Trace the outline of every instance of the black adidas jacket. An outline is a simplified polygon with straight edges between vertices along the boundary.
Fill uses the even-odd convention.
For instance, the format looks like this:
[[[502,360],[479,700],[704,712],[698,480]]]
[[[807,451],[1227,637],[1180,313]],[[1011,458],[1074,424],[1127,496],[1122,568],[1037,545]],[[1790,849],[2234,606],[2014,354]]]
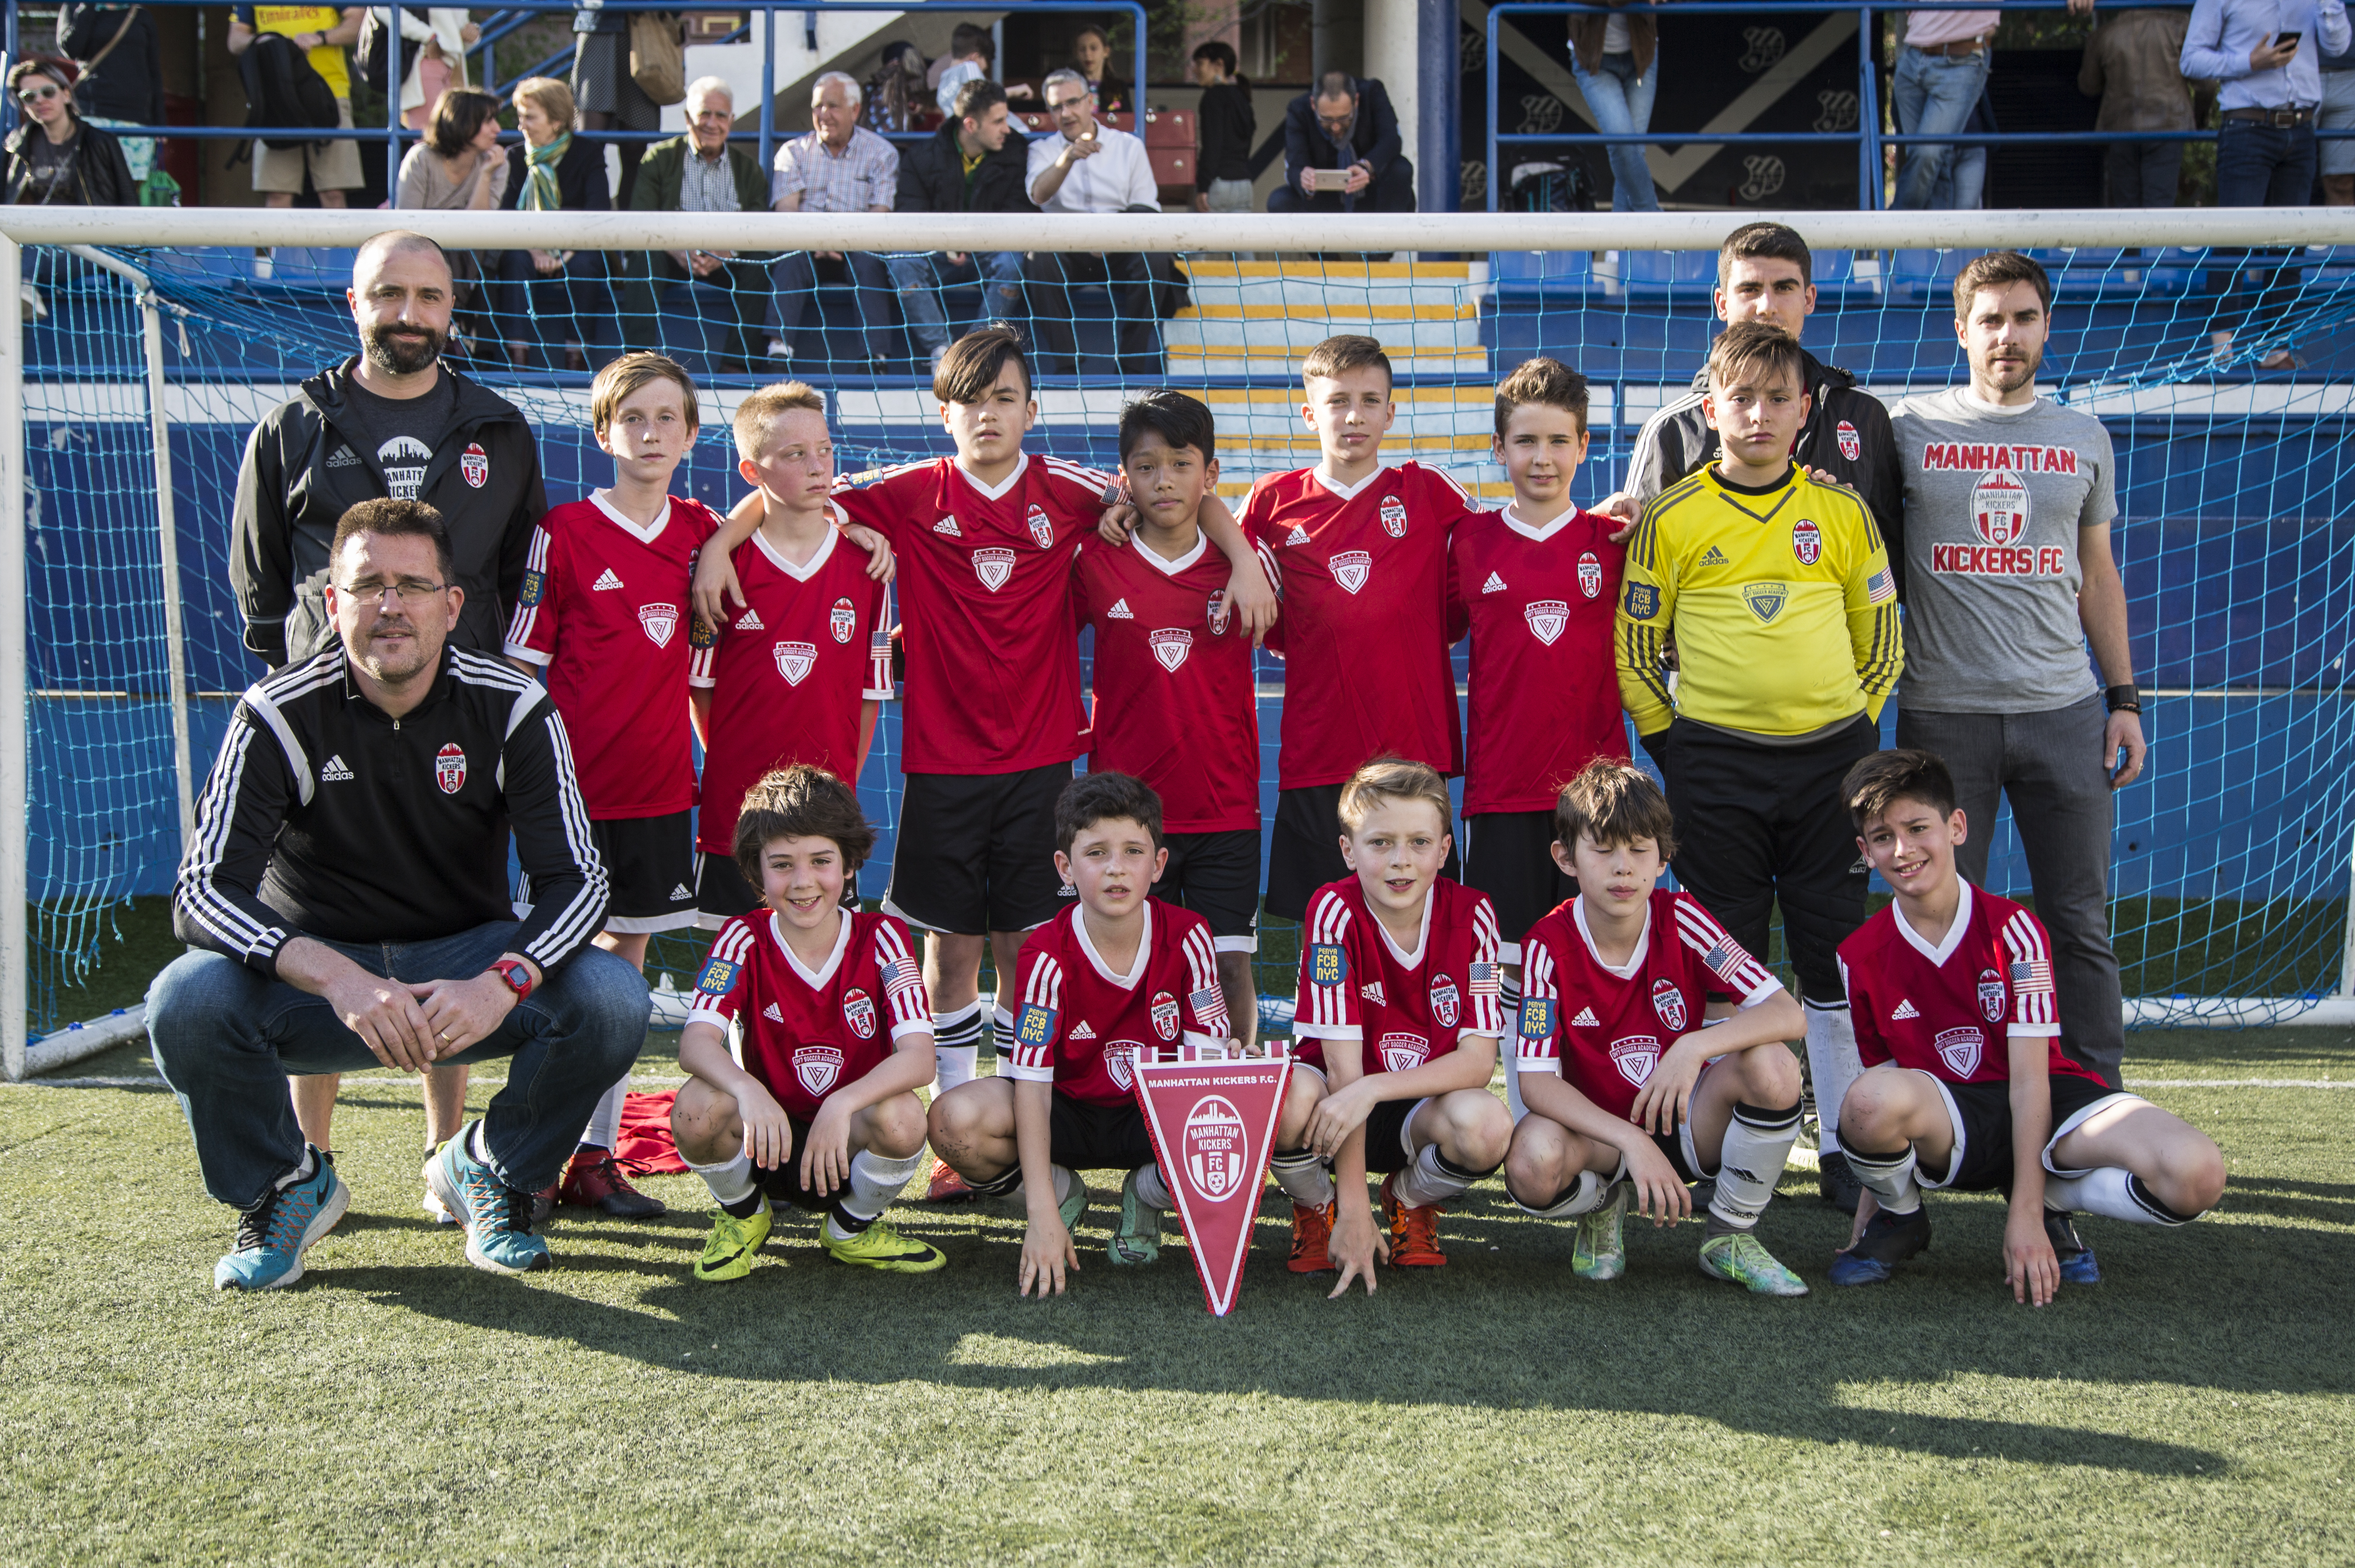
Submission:
[[[352,421],[347,401],[356,357],[302,383],[299,395],[276,408],[256,426],[245,448],[233,508],[229,576],[245,620],[244,645],[274,667],[304,660],[336,644],[324,601],[330,548],[339,517],[354,504],[390,494],[371,439]],[[522,413],[506,400],[450,368],[441,368],[457,388],[450,426],[437,440],[417,497],[441,512],[451,536],[456,581],[467,596],[451,640],[458,646],[496,656],[522,580],[533,529],[547,509],[535,438]]]
[[[1882,535],[1902,601],[1903,596],[1902,475],[1887,411],[1878,399],[1856,385],[1855,376],[1805,355],[1806,376],[1811,408],[1794,451],[1799,464],[1827,472],[1863,497]],[[1700,397],[1709,389],[1706,368],[1695,375],[1690,394],[1661,408],[1645,424],[1636,443],[1625,488],[1641,506],[1720,455],[1719,438],[1703,415]]]
[[[174,901],[176,935],[275,977],[279,951],[296,934],[357,943],[430,941],[516,916],[506,875],[509,829],[534,898],[512,947],[552,973],[602,928],[609,880],[595,848],[560,719],[542,686],[502,661],[446,646],[433,690],[421,706],[395,720],[359,693],[340,645],[257,682],[240,701],[199,804],[195,841],[180,869]]]

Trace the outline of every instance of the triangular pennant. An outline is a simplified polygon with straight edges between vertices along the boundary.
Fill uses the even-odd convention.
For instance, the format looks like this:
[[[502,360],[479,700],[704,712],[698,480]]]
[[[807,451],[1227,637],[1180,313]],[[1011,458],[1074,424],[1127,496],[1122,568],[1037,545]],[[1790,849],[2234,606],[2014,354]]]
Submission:
[[[1287,1053],[1255,1057],[1195,1057],[1191,1047],[1160,1048],[1152,1060],[1141,1053],[1134,1067],[1135,1092],[1191,1252],[1210,1313],[1223,1317],[1234,1305],[1293,1061]]]

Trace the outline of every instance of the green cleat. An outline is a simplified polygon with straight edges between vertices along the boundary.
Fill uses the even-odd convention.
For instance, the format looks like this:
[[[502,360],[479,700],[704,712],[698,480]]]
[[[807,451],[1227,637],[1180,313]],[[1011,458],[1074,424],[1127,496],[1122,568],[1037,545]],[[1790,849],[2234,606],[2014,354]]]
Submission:
[[[1161,1211],[1144,1203],[1137,1191],[1139,1179],[1148,1166],[1129,1171],[1123,1184],[1118,1223],[1106,1249],[1109,1259],[1114,1265],[1141,1266],[1156,1264],[1161,1242]]]
[[[1058,1206],[1059,1215],[1066,1230],[1075,1235],[1077,1224],[1091,1202],[1091,1194],[1077,1170],[1068,1170],[1070,1180],[1069,1189]]]
[[[1625,1262],[1622,1227],[1628,1202],[1629,1186],[1623,1181],[1615,1185],[1607,1200],[1578,1219],[1572,1254],[1572,1272],[1580,1278],[1599,1282],[1614,1281],[1624,1274]]]
[[[1701,1271],[1711,1277],[1741,1285],[1753,1293],[1778,1296],[1799,1296],[1808,1295],[1808,1286],[1770,1254],[1751,1231],[1737,1231],[1709,1237],[1700,1247],[1699,1261]]]
[[[757,1253],[770,1234],[773,1217],[765,1196],[759,1209],[749,1218],[740,1218],[721,1210],[715,1213],[713,1227],[702,1254],[693,1268],[694,1278],[708,1282],[723,1282],[745,1278],[751,1272]]]
[[[928,1273],[945,1265],[945,1254],[930,1244],[903,1238],[890,1224],[879,1219],[854,1235],[838,1239],[832,1234],[832,1221],[821,1228],[821,1242],[826,1251],[837,1262],[889,1272]]]

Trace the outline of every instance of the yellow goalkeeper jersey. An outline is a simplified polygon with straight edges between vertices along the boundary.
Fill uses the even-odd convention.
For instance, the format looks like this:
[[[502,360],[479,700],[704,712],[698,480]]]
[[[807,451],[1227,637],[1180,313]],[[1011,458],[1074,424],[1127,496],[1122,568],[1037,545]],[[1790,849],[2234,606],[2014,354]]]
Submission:
[[[1629,543],[1615,629],[1618,677],[1624,703],[1641,734],[1656,733],[1678,714],[1704,723],[1768,736],[1803,736],[1866,711],[1877,719],[1902,668],[1902,648],[1894,584],[1883,543],[1862,499],[1846,485],[1813,481],[1796,464],[1780,484],[1762,491],[1729,485],[1713,463],[1659,494],[1646,508]],[[1677,678],[1672,691],[1665,655],[1673,634]]]

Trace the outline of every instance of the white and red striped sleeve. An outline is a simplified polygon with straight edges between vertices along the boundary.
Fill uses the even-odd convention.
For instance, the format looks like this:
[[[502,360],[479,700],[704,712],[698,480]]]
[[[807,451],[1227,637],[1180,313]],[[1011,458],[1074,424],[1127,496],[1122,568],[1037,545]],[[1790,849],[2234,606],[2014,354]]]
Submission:
[[[749,917],[731,918],[716,935],[708,956],[695,981],[687,1023],[709,1023],[726,1031],[739,1015],[747,993],[746,982],[758,934]]]
[[[1056,1046],[1061,1033],[1060,1005],[1061,973],[1059,962],[1041,946],[1026,946],[1018,965],[1019,994],[1023,1003],[1017,1012],[1011,1050],[1002,1053],[1001,1074],[1018,1080],[1052,1083],[1055,1074]]]
[[[1698,955],[1702,965],[1746,1008],[1757,1005],[1782,989],[1780,982],[1718,923],[1699,902],[1687,894],[1678,893],[1674,903],[1678,937],[1689,951]]]
[[[1558,964],[1550,939],[1535,929],[1524,937],[1522,945],[1521,1008],[1516,1027],[1516,1061],[1518,1072],[1560,1072],[1561,1019]]]
[[[1480,1035],[1501,1042],[1504,1031],[1500,999],[1499,931],[1492,904],[1485,894],[1476,894],[1473,920],[1473,951],[1467,965],[1467,1006],[1463,1025],[1458,1029],[1457,1040]]]
[[[874,955],[891,1021],[890,1035],[894,1041],[912,1033],[932,1034],[934,1028],[932,1011],[919,960],[914,956],[907,930],[898,919],[887,916],[878,923],[874,934]]]
[[[1299,981],[1295,996],[1294,1032],[1296,1037],[1353,1040],[1364,1038],[1357,1003],[1360,977],[1353,974],[1351,912],[1346,901],[1336,891],[1320,892],[1312,903],[1304,929]]]
[[[1215,944],[1206,923],[1197,920],[1187,925],[1181,944],[1188,972],[1188,987],[1183,1011],[1186,1044],[1223,1047],[1233,1035],[1227,1006],[1218,974]]]
[[[1444,525],[1450,527],[1462,516],[1478,513],[1483,509],[1479,502],[1451,475],[1441,468],[1417,464],[1416,468],[1427,482],[1421,488],[1419,497]]]
[[[881,701],[892,700],[896,697],[892,674],[891,602],[889,583],[876,581],[873,585],[869,621],[868,673],[862,699]]]
[[[1074,517],[1083,514],[1091,523],[1104,509],[1121,498],[1120,480],[1114,475],[1060,458],[1046,455],[1041,461],[1048,475],[1083,494],[1076,496],[1059,487],[1058,492],[1066,506],[1071,507]]]
[[[2057,1003],[2046,933],[2032,912],[2019,908],[2006,921],[2001,935],[2008,954],[2007,980],[2012,1001],[2012,1016],[2007,1026],[2007,1035],[2022,1037],[2057,1037],[2062,1031],[2057,1016]]]
[[[552,662],[558,624],[557,593],[558,584],[552,536],[544,521],[535,526],[520,589],[505,642],[504,652],[508,656],[545,667]]]

